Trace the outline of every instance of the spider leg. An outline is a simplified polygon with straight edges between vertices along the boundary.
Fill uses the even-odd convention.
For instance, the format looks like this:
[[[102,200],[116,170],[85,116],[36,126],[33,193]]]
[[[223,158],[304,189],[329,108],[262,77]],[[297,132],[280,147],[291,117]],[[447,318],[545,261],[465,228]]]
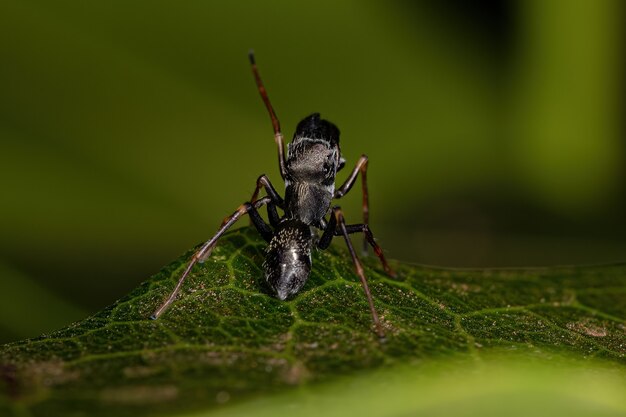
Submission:
[[[278,150],[279,170],[282,178],[284,179],[287,173],[284,146],[284,138],[282,134],[279,121],[271,104],[266,90],[262,81],[255,61],[254,53],[251,49],[249,53],[249,58],[252,70],[254,75],[258,90],[270,116],[272,122],[274,133],[275,142],[277,146]]]
[[[366,155],[362,155],[357,162],[355,167],[352,171],[350,175],[346,180],[334,193],[334,198],[338,199],[341,198],[348,193],[354,184],[359,173],[361,174],[362,184],[362,200],[363,222],[365,225],[369,225],[369,200],[367,182],[367,176],[368,158]],[[363,253],[367,254],[367,239],[364,238],[363,243]]]
[[[318,248],[322,250],[327,249],[331,242],[333,237],[334,237],[337,230],[337,219],[333,211],[331,215],[329,220],[325,226],[324,230],[317,244]]]
[[[332,208],[333,214],[328,222],[327,227],[319,241],[318,246],[322,249],[327,248],[334,235],[342,235],[346,243],[354,264],[356,272],[359,277],[368,302],[373,322],[375,326],[377,334],[382,340],[385,336],[383,329],[377,312],[374,305],[371,293],[369,289],[362,265],[356,254],[349,237],[349,233],[341,209],[338,207]]]
[[[176,286],[165,302],[152,314],[151,319],[156,319],[172,304],[180,290],[186,278],[189,274],[195,264],[204,262],[208,257],[213,249],[216,245],[219,238],[242,216],[248,212],[258,230],[266,241],[271,240],[272,234],[272,230],[263,220],[260,216],[257,210],[260,207],[271,202],[271,197],[264,197],[253,203],[244,203],[230,216],[225,219],[216,234],[206,242],[202,246],[191,258],[188,263]]]
[[[368,225],[364,224],[354,224],[352,225],[346,225],[346,230],[348,234],[360,233],[364,233],[366,241],[371,245],[376,255],[379,259],[386,273],[392,277],[396,277],[397,275],[389,265],[385,257],[382,249],[375,240],[374,236]],[[336,217],[332,215],[321,236],[318,242],[318,248],[325,250],[330,244],[333,237],[342,235],[342,231],[336,227],[337,222]]]
[[[396,277],[397,275],[389,265],[385,257],[382,249],[375,240],[372,232],[367,224],[356,224],[352,225],[346,225],[346,229],[348,234],[359,233],[359,232],[364,233],[366,241],[371,245],[376,255],[379,259],[385,271],[388,275],[392,277]],[[339,235],[339,231],[335,231],[335,235]]]
[[[250,201],[255,202],[262,187],[266,189],[267,194],[272,200],[272,202],[267,204],[268,216],[271,226],[276,227],[280,219],[276,210],[276,206],[282,209],[284,208],[284,201],[283,199],[276,190],[271,183],[268,177],[264,174],[259,176],[257,180],[255,190]]]

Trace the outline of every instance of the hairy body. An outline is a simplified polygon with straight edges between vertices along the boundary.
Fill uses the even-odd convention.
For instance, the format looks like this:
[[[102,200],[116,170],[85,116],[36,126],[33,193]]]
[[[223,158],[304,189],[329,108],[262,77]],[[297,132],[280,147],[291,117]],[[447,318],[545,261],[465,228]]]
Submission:
[[[334,236],[343,236],[347,245],[368,301],[377,334],[382,338],[384,333],[369,290],[363,269],[348,236],[352,233],[364,233],[366,243],[372,246],[388,274],[394,275],[384,257],[382,250],[376,243],[368,225],[368,198],[366,182],[367,157],[363,154],[343,186],[335,189],[336,173],[346,165],[339,147],[339,129],[333,123],[320,118],[320,113],[314,113],[302,120],[298,125],[285,157],[284,150],[284,139],[277,119],[257,70],[252,52],[250,60],[259,91],[271,117],[277,146],[280,173],[285,183],[285,198],[282,198],[265,175],[258,177],[256,188],[250,201],[241,205],[233,214],[225,219],[217,233],[193,255],[170,296],[154,313],[150,318],[157,319],[174,300],[184,281],[195,264],[207,259],[223,233],[245,214],[249,215],[254,225],[268,244],[263,265],[266,280],[278,298],[284,300],[298,293],[306,283],[311,270],[311,252],[313,248],[326,249]],[[346,225],[340,207],[331,207],[333,199],[342,198],[352,187],[359,173],[361,174],[363,189],[363,206],[364,224]],[[269,226],[256,210],[267,205]],[[262,187],[267,192],[267,196],[257,198]],[[284,212],[280,217],[277,208]],[[323,231],[319,237],[317,230]]]

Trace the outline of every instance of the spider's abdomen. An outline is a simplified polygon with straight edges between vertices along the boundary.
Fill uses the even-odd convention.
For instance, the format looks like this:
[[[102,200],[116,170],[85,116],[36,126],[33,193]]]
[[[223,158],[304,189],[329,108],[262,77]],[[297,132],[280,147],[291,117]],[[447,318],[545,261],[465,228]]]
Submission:
[[[301,121],[298,125],[292,141],[288,146],[288,156],[286,162],[286,169],[285,216],[291,219],[297,219],[308,225],[319,226],[321,219],[328,213],[334,193],[336,172],[340,168],[342,161],[339,145],[339,129],[329,121],[320,118],[319,113],[314,113]]]
[[[278,227],[266,250],[266,257],[263,265],[267,282],[275,292],[279,299],[284,300],[300,291],[308,278],[311,268],[311,257],[312,237],[310,227],[298,220],[285,220]]]

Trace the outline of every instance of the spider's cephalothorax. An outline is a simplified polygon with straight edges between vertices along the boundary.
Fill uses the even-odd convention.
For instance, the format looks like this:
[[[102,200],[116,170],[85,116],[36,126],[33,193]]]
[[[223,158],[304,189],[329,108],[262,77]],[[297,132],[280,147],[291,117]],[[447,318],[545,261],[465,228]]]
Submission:
[[[334,236],[343,236],[348,248],[368,301],[376,331],[381,338],[384,334],[367,283],[363,269],[349,238],[349,234],[360,232],[365,234],[364,249],[371,245],[387,273],[394,275],[368,226],[369,210],[366,176],[368,159],[363,154],[347,179],[339,188],[335,188],[336,173],[345,165],[339,146],[339,130],[333,123],[320,118],[319,113],[314,113],[302,120],[298,125],[285,158],[284,149],[284,140],[278,121],[260,77],[251,51],[249,56],[258,89],[270,115],[273,124],[275,141],[277,145],[280,173],[285,183],[285,198],[282,198],[264,174],[257,179],[257,185],[250,202],[244,203],[230,216],[225,219],[217,233],[194,254],[169,297],[151,317],[157,319],[174,300],[188,274],[197,262],[203,262],[209,255],[223,233],[243,215],[247,213],[260,234],[268,243],[263,265],[266,280],[278,298],[284,300],[298,293],[306,282],[311,270],[311,253],[313,248],[326,249]],[[347,225],[340,208],[336,206],[331,208],[332,200],[343,197],[353,186],[359,173],[361,174],[363,191],[363,223]],[[268,211],[269,226],[256,210],[265,205]],[[268,195],[258,199],[258,194],[263,187]],[[277,209],[281,209],[284,214],[279,216]],[[318,237],[317,229],[323,233]]]
[[[265,260],[263,264],[266,280],[275,292],[279,299],[284,300],[293,295],[297,294],[304,285],[309,275],[311,268],[312,232],[310,227],[300,220],[292,219],[285,219],[279,223],[272,238],[267,246]]]

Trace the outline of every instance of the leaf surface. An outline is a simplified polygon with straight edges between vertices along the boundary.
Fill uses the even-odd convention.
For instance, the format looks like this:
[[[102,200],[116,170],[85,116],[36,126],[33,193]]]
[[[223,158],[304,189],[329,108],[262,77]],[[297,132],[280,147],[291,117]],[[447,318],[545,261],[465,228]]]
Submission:
[[[497,270],[452,270],[395,263],[399,278],[385,276],[375,256],[364,261],[375,303],[387,334],[385,343],[376,338],[364,294],[346,251],[334,248],[313,254],[313,274],[300,294],[287,302],[270,296],[261,269],[264,244],[255,231],[245,228],[226,235],[206,263],[195,267],[174,305],[157,321],[147,319],[173,288],[192,251],[180,257],[121,300],[95,315],[49,335],[0,347],[0,410],[9,415],[40,416],[107,416],[179,415],[185,412],[209,412],[289,392],[297,387],[315,389],[343,378],[354,378],[379,369],[460,359],[479,363],[495,352],[517,354],[526,359],[568,355],[581,362],[596,357],[618,370],[624,368],[626,349],[626,265]]]

